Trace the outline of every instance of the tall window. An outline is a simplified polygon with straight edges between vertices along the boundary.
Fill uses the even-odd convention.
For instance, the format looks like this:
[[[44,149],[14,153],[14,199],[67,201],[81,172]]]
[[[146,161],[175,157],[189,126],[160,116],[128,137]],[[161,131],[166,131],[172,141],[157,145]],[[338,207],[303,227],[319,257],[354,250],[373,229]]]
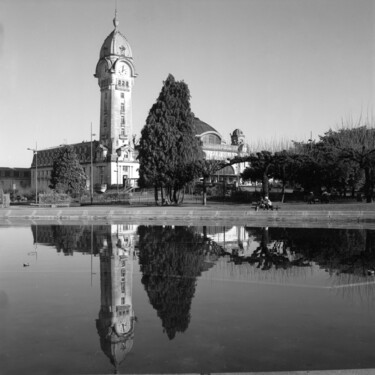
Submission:
[[[221,144],[221,141],[219,137],[215,134],[207,134],[203,136],[202,139],[203,144]]]
[[[123,103],[121,103],[121,113],[125,113],[125,104]]]
[[[103,183],[104,179],[104,166],[100,166],[99,168],[98,166],[99,171],[99,175],[100,183]]]

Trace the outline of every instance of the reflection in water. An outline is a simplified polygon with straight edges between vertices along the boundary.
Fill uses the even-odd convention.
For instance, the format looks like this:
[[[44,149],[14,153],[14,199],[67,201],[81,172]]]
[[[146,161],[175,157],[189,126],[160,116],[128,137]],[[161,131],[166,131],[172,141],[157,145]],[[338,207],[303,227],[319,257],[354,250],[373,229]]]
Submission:
[[[101,347],[104,353],[108,356],[116,371],[118,367],[132,348],[133,344],[135,318],[132,303],[132,292],[133,258],[134,253],[133,236],[134,232],[131,227],[112,225],[104,228],[100,231],[96,231],[96,237],[98,241],[100,258],[101,303],[101,307],[96,324],[100,340]]]
[[[101,348],[110,360],[114,367],[115,373],[117,373],[119,365],[123,362],[133,345],[135,318],[132,302],[132,287],[134,248],[134,236],[137,226],[129,225],[74,226],[39,226],[33,225],[32,230],[34,237],[34,241],[56,247],[57,252],[61,252],[65,255],[72,256],[76,251],[84,254],[99,255],[100,263],[101,304],[98,318],[96,322],[97,331],[99,335]]]
[[[149,297],[150,302],[156,311],[162,322],[162,326],[169,339],[173,339],[177,332],[184,332],[188,327],[190,320],[190,310],[195,291],[197,277],[204,271],[212,267],[214,263],[210,257],[212,250],[203,237],[192,228],[184,227],[158,226],[140,226],[138,230],[139,238],[139,257],[140,267],[143,275],[142,282]]]
[[[262,228],[224,227],[222,232],[207,233],[209,237],[223,248],[230,261],[237,265],[249,263],[264,271],[300,267],[307,267],[315,264],[324,269],[332,276],[342,276],[334,280],[338,282],[343,279],[343,275],[352,275],[356,278],[370,276],[375,268],[375,231],[369,230],[335,229],[278,228]]]
[[[262,277],[281,284],[288,278],[294,278],[320,268],[326,271],[332,287],[346,298],[358,297],[364,301],[373,301],[375,260],[375,231],[367,230],[332,229],[277,228],[213,227],[133,226],[129,225],[75,226],[32,226],[34,242],[55,246],[57,251],[70,256],[77,252],[100,256],[101,303],[99,315],[96,324],[102,350],[109,358],[116,370],[133,346],[135,317],[132,302],[132,284],[134,249],[138,246],[140,269],[142,273],[142,282],[150,302],[161,320],[163,329],[171,341],[178,332],[186,332],[191,318],[190,312],[198,277],[208,269],[211,276],[233,280],[259,281]],[[140,237],[136,244],[136,233]]]

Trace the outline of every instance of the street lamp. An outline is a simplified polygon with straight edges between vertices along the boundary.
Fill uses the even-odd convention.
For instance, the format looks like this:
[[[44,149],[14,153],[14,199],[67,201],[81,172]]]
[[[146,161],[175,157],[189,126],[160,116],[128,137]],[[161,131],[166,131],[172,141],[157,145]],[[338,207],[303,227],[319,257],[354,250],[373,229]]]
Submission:
[[[116,163],[117,161],[117,197],[119,197],[119,183],[118,179],[119,175],[119,159],[122,153],[122,152],[121,148],[120,148],[116,150],[117,156]]]
[[[36,205],[38,202],[37,191],[38,191],[37,186],[37,165],[37,156],[38,152],[37,148],[37,144],[36,142],[36,147],[35,149],[29,148],[26,149],[32,151],[33,151],[33,155],[35,155],[35,188],[36,194],[35,201]]]
[[[91,163],[90,180],[90,196],[91,206],[93,203],[93,154],[92,143],[93,145],[92,137],[96,135],[92,133],[92,122],[91,124],[91,129],[90,133],[91,141],[91,147],[90,145],[91,151]]]

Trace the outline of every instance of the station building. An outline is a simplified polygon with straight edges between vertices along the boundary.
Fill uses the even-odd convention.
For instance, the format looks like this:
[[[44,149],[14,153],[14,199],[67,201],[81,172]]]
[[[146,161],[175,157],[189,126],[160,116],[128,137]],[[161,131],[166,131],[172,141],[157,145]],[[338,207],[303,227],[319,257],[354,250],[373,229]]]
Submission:
[[[91,165],[93,169],[93,183],[95,190],[104,191],[112,185],[121,185],[125,187],[135,187],[139,178],[138,169],[137,152],[133,143],[132,97],[133,89],[137,75],[131,47],[127,39],[118,29],[119,22],[116,13],[113,21],[114,29],[104,41],[100,49],[99,58],[96,65],[94,77],[97,79],[100,92],[99,140],[72,144],[87,177],[87,189],[91,184]],[[249,150],[243,132],[237,128],[231,135],[231,145],[226,144],[222,136],[211,126],[195,117],[194,122],[196,130],[196,135],[201,141],[206,159],[215,160],[226,160],[234,157],[247,155]],[[35,151],[31,169],[31,183],[33,189],[38,183],[38,191],[48,191],[54,160],[61,146]],[[212,177],[212,182],[224,181],[228,183],[239,182],[239,175],[245,167],[245,162],[234,166],[228,166]]]
[[[0,167],[0,188],[4,192],[8,192],[13,191],[22,194],[30,191],[31,184],[31,179],[30,168],[16,168]]]
[[[239,129],[235,129],[231,135],[231,144],[226,144],[226,143],[221,134],[210,125],[202,121],[198,118],[194,118],[194,123],[196,131],[196,136],[200,139],[205,159],[208,160],[221,160],[225,161],[237,157],[244,157],[249,155],[249,147],[246,141],[244,133]],[[244,171],[248,163],[243,162],[232,166],[228,166],[220,170],[214,175],[210,177],[211,183],[224,182],[231,184],[237,182],[238,185],[240,181],[239,175]]]

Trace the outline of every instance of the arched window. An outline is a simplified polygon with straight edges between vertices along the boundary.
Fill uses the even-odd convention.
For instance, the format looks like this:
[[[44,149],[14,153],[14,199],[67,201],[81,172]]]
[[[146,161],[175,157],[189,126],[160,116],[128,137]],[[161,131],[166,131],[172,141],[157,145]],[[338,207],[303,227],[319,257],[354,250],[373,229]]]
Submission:
[[[221,144],[221,140],[219,136],[215,134],[207,134],[203,136],[202,139],[203,144]]]
[[[223,168],[224,169],[219,170],[217,174],[222,175],[234,175],[235,173],[234,168],[231,166],[227,166]]]

